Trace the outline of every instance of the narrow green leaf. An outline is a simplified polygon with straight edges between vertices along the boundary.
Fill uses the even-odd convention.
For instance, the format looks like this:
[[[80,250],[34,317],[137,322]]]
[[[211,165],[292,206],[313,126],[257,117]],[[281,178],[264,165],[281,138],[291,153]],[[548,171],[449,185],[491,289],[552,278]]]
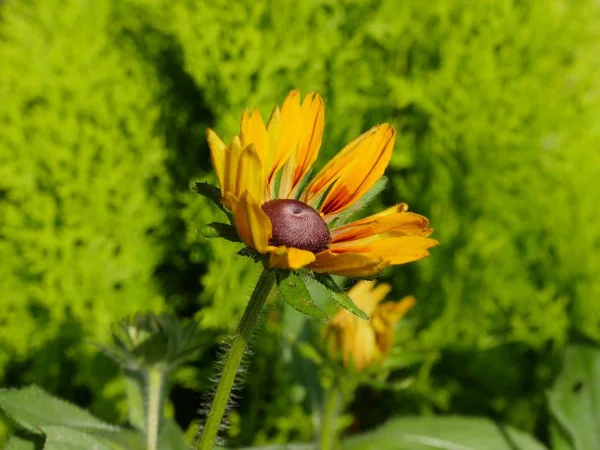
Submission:
[[[84,432],[70,428],[61,426],[46,426],[40,428],[46,435],[46,441],[44,446],[44,450],[116,450],[116,447],[109,447],[93,436]],[[125,447],[121,447],[122,450],[126,450]]]
[[[311,361],[317,365],[323,365],[323,358],[316,348],[312,345],[306,342],[297,342],[297,348],[300,354],[305,358]]]
[[[279,444],[263,446],[247,447],[240,448],[237,450],[315,450],[315,443],[290,443],[288,444]],[[224,447],[217,447],[216,450],[228,450]]]
[[[33,440],[27,440],[16,436],[12,436],[4,448],[4,450],[35,450],[38,448]]]
[[[246,247],[237,252],[238,255],[251,258],[252,259],[256,262],[260,261],[262,257],[262,255],[254,249],[253,249],[249,247]]]
[[[233,224],[232,219],[230,212],[225,208],[221,202],[221,192],[219,188],[210,184],[206,182],[191,182],[189,186],[190,190],[195,193],[203,196],[211,201],[224,212]]]
[[[337,284],[329,274],[318,274],[315,279],[325,286],[331,298],[336,304],[362,319],[367,320],[369,319],[368,315],[359,308],[356,305],[353,301]]]
[[[365,193],[361,198],[350,207],[341,213],[331,222],[330,227],[333,228],[343,225],[358,211],[366,206],[378,196],[386,187],[388,179],[383,175],[373,186],[370,190]]]
[[[562,370],[552,389],[548,394],[550,412],[553,420],[552,439],[553,448],[583,450],[600,448],[600,348],[590,345],[570,345],[565,352]]]
[[[39,433],[42,426],[58,425],[87,430],[95,430],[116,431],[118,428],[99,420],[88,412],[60,399],[51,396],[36,386],[32,386],[19,390],[0,390],[0,408],[20,426],[34,433]]]
[[[124,373],[125,377],[125,381],[128,411],[128,419],[130,424],[138,430],[144,432],[146,423],[145,418],[145,407],[144,403],[145,389],[145,381],[144,372],[137,370],[131,370],[125,369]]]
[[[343,450],[496,450],[544,450],[547,449],[532,436],[509,426],[498,424],[486,419],[455,416],[443,417],[434,417],[418,416],[393,419],[377,429],[373,431],[356,435],[345,440],[342,446]]]
[[[314,317],[327,320],[329,319],[328,315],[312,300],[310,293],[301,277],[292,272],[279,270],[276,272],[278,289],[284,301],[292,307],[300,312],[308,315]]]
[[[189,186],[190,190],[195,193],[203,196],[207,198],[212,201],[219,206],[221,203],[221,194],[220,189],[206,182],[191,182]]]
[[[189,448],[185,442],[184,434],[174,420],[170,419],[167,419],[163,421],[159,437],[158,447],[159,449],[180,450],[186,450]]]
[[[206,238],[222,238],[228,240],[232,242],[241,242],[236,229],[235,226],[218,222],[214,222],[209,224],[202,227],[198,230],[201,235]]]

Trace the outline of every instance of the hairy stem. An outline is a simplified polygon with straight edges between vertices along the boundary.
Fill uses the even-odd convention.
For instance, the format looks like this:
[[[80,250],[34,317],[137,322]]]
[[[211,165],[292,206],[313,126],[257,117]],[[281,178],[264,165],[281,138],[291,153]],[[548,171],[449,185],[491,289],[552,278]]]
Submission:
[[[198,444],[195,448],[199,450],[212,450],[225,412],[232,388],[247,346],[252,334],[252,330],[256,323],[260,312],[275,282],[275,278],[272,272],[265,270],[260,277],[238,327],[225,360],[224,368],[221,374],[216,392],[203,430]]]
[[[158,369],[149,369],[147,373],[147,398],[146,421],[146,443],[147,450],[158,450],[158,438],[161,415],[164,374],[162,370]]]
[[[341,394],[336,386],[333,386],[325,392],[325,400],[319,439],[319,449],[324,450],[335,450],[339,448],[338,435],[338,417],[341,404]]]

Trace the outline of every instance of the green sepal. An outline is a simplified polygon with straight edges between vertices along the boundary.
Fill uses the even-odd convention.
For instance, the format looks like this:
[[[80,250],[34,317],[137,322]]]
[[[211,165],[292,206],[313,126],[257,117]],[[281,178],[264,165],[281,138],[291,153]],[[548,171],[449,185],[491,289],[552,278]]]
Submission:
[[[259,252],[254,249],[249,247],[245,247],[237,252],[238,255],[248,257],[254,260],[254,262],[258,262],[264,257]]]
[[[326,287],[331,298],[337,305],[364,320],[368,320],[369,316],[365,312],[358,308],[351,298],[340,288],[331,276],[327,274],[316,274],[315,279]]]
[[[232,225],[234,223],[231,214],[224,206],[221,201],[221,193],[220,189],[206,182],[191,182],[189,185],[189,189],[196,194],[201,195],[213,202],[220,209],[226,214],[229,220]]]
[[[284,301],[293,308],[304,314],[321,319],[329,320],[327,313],[320,308],[313,300],[309,290],[305,284],[304,280],[297,274],[291,271],[277,270],[275,273],[279,292]]]
[[[232,242],[241,242],[235,226],[223,223],[217,222],[213,222],[209,224],[202,227],[198,230],[201,235],[205,238],[222,238]]]

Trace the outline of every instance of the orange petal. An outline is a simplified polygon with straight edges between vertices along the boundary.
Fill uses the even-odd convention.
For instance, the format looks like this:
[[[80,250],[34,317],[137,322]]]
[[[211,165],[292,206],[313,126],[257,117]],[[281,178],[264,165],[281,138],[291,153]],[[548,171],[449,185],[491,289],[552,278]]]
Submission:
[[[356,254],[375,259],[381,259],[392,265],[402,264],[421,259],[429,255],[428,249],[438,244],[437,240],[425,237],[409,235],[410,236],[391,237],[369,240],[349,241],[336,244],[330,244],[330,251],[339,254],[348,254],[352,255]]]
[[[390,160],[395,140],[395,129],[387,124],[383,124],[373,128],[357,138],[346,146],[330,163],[326,165],[307,189],[306,201],[312,203],[332,185],[323,202],[320,210],[326,217],[339,213],[354,203],[368,191],[383,174]]]
[[[265,125],[258,109],[255,107],[250,114],[248,110],[245,110],[242,116],[241,133],[242,144],[245,146],[252,144],[256,150],[259,157],[262,162],[266,162],[266,158],[270,147],[270,140]]]
[[[286,183],[281,183],[279,198],[289,198],[294,195],[294,191],[300,183],[316,159],[322,142],[323,131],[324,127],[324,107],[322,99],[319,94],[309,93],[305,98],[301,106],[298,117],[299,123],[297,139],[298,143],[296,153],[292,152],[286,164],[286,172],[290,172],[285,179]]]
[[[397,235],[412,235],[427,236],[433,231],[427,227],[429,223],[426,217],[410,212],[406,211],[407,207],[406,204],[400,204],[379,213],[345,225],[336,229],[331,232],[331,243],[356,240],[379,234],[393,232]]]
[[[396,265],[403,264],[421,259],[429,255],[428,249],[439,244],[437,240],[419,236],[404,236],[378,240],[370,245],[370,254],[379,256],[383,258],[391,264]]]
[[[261,208],[260,203],[252,198],[246,191],[237,202],[234,207],[234,221],[240,237],[245,244],[261,253],[265,253],[267,249],[269,240],[272,234],[272,226],[270,220]]]
[[[329,273],[353,277],[365,277],[374,275],[382,271],[389,263],[381,259],[368,256],[356,253],[334,253],[329,250],[317,254],[314,262],[307,267],[316,272]]]
[[[315,260],[315,254],[309,251],[291,247],[281,246],[270,252],[269,266],[273,268],[289,269],[296,270],[301,268],[309,264]]]
[[[225,162],[225,156],[228,151],[228,148],[213,130],[207,128],[207,138],[209,146],[212,163],[220,187],[223,193],[224,184]]]

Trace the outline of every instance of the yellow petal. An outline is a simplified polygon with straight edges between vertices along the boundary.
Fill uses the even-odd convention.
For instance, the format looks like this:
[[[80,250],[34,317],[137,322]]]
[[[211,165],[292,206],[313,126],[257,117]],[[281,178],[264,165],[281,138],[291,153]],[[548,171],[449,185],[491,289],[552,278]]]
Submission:
[[[352,299],[356,305],[368,315],[371,316],[375,310],[380,301],[384,299],[391,289],[390,285],[385,283],[381,283],[376,286],[374,282],[362,280],[356,283],[348,292],[348,294]]]
[[[269,153],[270,141],[265,125],[258,109],[255,107],[250,114],[247,109],[242,115],[241,134],[242,144],[245,146],[252,144],[256,150],[261,162],[266,163],[267,154]]]
[[[235,205],[234,214],[234,221],[240,237],[245,244],[261,253],[265,253],[267,249],[269,240],[272,234],[272,226],[270,220],[261,208],[260,203],[252,198],[246,191]]]
[[[290,247],[280,246],[270,253],[269,266],[272,268],[276,268],[297,270],[309,264],[315,260],[315,254],[309,251]]]
[[[415,298],[409,295],[398,302],[387,302],[378,306],[370,321],[376,335],[377,345],[381,354],[385,356],[389,353],[392,347],[393,338],[397,322],[416,304]]]
[[[324,167],[307,189],[304,200],[308,203],[314,203],[328,188],[332,186],[322,204],[320,211],[326,216],[332,216],[342,211],[354,203],[368,191],[383,174],[390,160],[395,140],[395,129],[387,124],[383,124],[375,127],[357,138],[350,143],[329,163]]]
[[[314,262],[307,267],[316,272],[329,273],[353,277],[365,277],[374,275],[382,271],[389,263],[381,259],[371,257],[355,253],[342,253],[338,254],[328,250],[317,254]]]
[[[253,144],[251,144],[241,150],[238,160],[238,165],[236,181],[234,192],[237,197],[241,197],[244,192],[248,192],[252,198],[260,204],[264,203],[265,191],[265,184],[263,176],[262,166],[260,158]]]
[[[351,340],[349,339],[349,346],[345,349],[345,363],[356,370],[359,371],[363,370],[371,364],[379,359],[379,352],[376,343],[376,335],[369,322],[363,320],[357,319],[355,325],[355,329]]]
[[[220,187],[223,193],[224,184],[225,161],[225,156],[228,151],[228,148],[213,130],[207,128],[207,138],[209,146],[212,163]]]
[[[239,198],[237,187],[239,160],[241,154],[242,148],[241,142],[238,136],[234,136],[231,141],[227,151],[225,153],[225,161],[222,191],[224,197],[228,197]]]

